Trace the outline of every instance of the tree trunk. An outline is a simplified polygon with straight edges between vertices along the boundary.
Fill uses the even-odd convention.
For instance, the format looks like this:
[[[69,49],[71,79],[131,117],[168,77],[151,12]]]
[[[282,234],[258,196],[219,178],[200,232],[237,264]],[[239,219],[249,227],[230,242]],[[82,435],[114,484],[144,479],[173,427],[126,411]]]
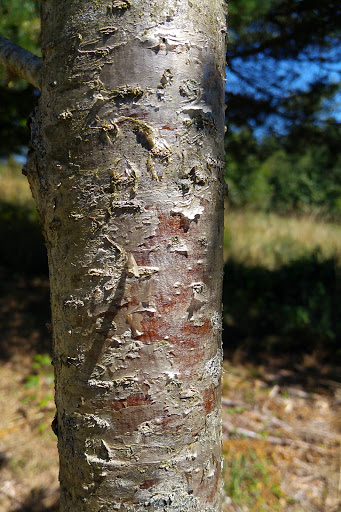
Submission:
[[[51,288],[57,415],[55,423],[60,459],[61,511],[123,511],[214,512],[221,511],[221,418],[220,414],[222,237],[223,231],[223,167],[225,14],[222,0],[44,0],[42,7],[42,92],[38,109],[32,120],[32,140],[27,173],[39,210],[48,249]]]

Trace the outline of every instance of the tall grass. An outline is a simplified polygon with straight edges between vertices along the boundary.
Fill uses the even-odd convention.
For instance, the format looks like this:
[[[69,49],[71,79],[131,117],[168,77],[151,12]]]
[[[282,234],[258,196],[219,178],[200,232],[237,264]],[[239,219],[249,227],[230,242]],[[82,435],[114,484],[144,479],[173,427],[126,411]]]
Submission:
[[[305,217],[281,217],[276,214],[250,211],[231,211],[226,213],[226,222],[224,246],[225,263],[224,290],[223,300],[224,308],[224,348],[244,347],[248,349],[302,352],[321,350],[329,357],[341,356],[340,342],[341,336],[341,226],[316,220],[313,216]]]
[[[34,203],[27,179],[22,173],[22,165],[12,158],[6,162],[0,163],[0,203],[12,203],[28,207],[26,208],[34,209]]]
[[[341,264],[341,228],[339,224],[318,220],[312,215],[308,216],[298,216],[282,217],[273,213],[258,212],[245,210],[241,211],[230,210],[225,213],[224,254],[225,261],[232,260],[250,266],[260,266],[272,270],[278,268],[282,265],[315,253],[319,261],[334,258]]]
[[[241,346],[245,344],[263,349],[289,349],[310,350],[323,345],[331,353],[340,354],[339,341],[341,337],[341,226],[310,217],[284,217],[271,213],[232,210],[226,212],[224,245],[225,269],[223,301],[224,305],[225,347]],[[22,174],[19,163],[12,161],[5,165],[0,165],[0,265],[10,273],[47,274],[46,253],[37,214],[26,179]]]

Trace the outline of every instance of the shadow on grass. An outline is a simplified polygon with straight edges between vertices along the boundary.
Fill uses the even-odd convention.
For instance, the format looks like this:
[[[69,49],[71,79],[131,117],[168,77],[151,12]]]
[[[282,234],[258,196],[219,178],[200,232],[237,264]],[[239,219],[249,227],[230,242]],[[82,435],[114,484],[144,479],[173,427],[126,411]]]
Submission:
[[[49,330],[48,325],[50,321],[50,302],[48,278],[20,276],[8,275],[8,271],[5,267],[0,267],[0,360],[8,360],[17,354],[28,355],[48,353],[51,354],[52,348],[51,336]]]
[[[0,266],[4,267],[9,275],[44,276],[48,276],[47,255],[38,214],[31,206],[21,205],[1,201],[0,204]]]
[[[323,260],[318,254],[312,254],[286,264],[275,270],[270,270],[264,267],[251,267],[232,260],[228,261],[225,266],[223,301],[224,305],[224,352],[228,355],[239,349],[256,360],[257,354],[289,356],[295,358],[318,351],[329,361],[339,365],[341,358],[341,269],[333,258]],[[8,359],[16,351],[39,353],[51,352],[51,337],[46,325],[50,320],[49,294],[47,258],[38,215],[32,208],[1,202],[0,207],[0,359]]]
[[[223,299],[224,309],[224,350],[228,353],[241,348],[250,354],[265,353],[275,355],[282,354],[303,355],[318,351],[328,359],[335,362],[341,360],[341,270],[334,258],[321,261],[318,254],[313,254],[286,264],[275,270],[271,270],[261,267],[249,267],[234,261],[228,261],[225,266]]]
[[[48,496],[49,493],[44,489],[38,489],[28,495],[24,502],[20,503],[13,508],[12,507],[10,512],[59,512],[59,493],[54,492],[52,496]],[[45,504],[46,500],[49,504]]]
[[[18,352],[26,354],[51,352],[51,338],[46,325],[49,321],[50,315],[47,256],[37,212],[29,206],[0,202],[0,358],[5,361]]]

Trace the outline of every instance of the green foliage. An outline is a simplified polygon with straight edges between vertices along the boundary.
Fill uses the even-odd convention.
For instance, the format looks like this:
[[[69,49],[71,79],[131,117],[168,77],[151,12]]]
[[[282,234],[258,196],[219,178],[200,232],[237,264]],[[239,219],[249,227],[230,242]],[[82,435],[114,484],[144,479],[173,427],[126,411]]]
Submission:
[[[224,249],[225,260],[223,301],[224,307],[224,348],[229,351],[238,348],[254,351],[284,353],[292,352],[300,355],[320,349],[326,357],[330,356],[334,359],[341,355],[339,344],[341,336],[341,226],[336,223],[326,223],[307,216],[286,218],[273,214],[245,210],[233,210],[226,213]]]
[[[29,389],[46,386],[49,387],[53,384],[54,380],[54,375],[52,370],[51,372],[51,357],[47,354],[37,354],[33,357],[32,366],[31,372],[25,379],[24,389]],[[41,407],[45,406],[47,402],[51,401],[53,397],[50,393],[41,399],[38,404]],[[29,395],[29,400],[36,399],[36,395]]]
[[[24,386],[25,394],[21,401],[23,405],[27,404],[30,408],[30,410],[36,409],[39,411],[37,415],[40,421],[40,417],[44,417],[44,412],[48,412],[50,413],[55,410],[53,392],[54,378],[54,374],[51,367],[51,357],[47,354],[36,354],[33,358],[30,372],[26,377],[24,381]],[[51,420],[41,422],[37,425],[39,433],[43,434],[46,430],[50,428]]]
[[[40,376],[36,374],[32,375],[28,375],[25,381],[25,386],[24,384],[25,389],[30,389],[39,386],[40,380]],[[35,398],[35,395],[34,396]]]
[[[40,0],[2,0],[0,6],[0,33],[4,36],[30,51],[40,55],[39,43],[40,27],[40,20],[39,16],[40,4]]]
[[[228,16],[230,28],[229,44],[232,45],[236,44],[239,39],[248,37],[248,31],[251,20],[255,20],[259,19],[267,13],[273,4],[273,0],[265,0],[261,2],[257,0],[230,0],[229,5]]]
[[[341,7],[337,0],[332,0],[326,3],[315,0],[265,0],[261,3],[257,0],[229,0],[229,21],[231,34],[230,41],[230,53],[240,56],[260,53],[262,50],[266,50],[267,55],[271,55],[278,59],[284,56],[297,57],[301,52],[310,54],[314,49],[331,48],[340,36]]]
[[[330,126],[318,127],[307,127],[303,133],[295,130],[280,140],[274,137],[269,137],[261,141],[257,141],[249,130],[244,130],[238,133],[231,134],[227,142],[226,167],[226,179],[229,184],[229,200],[232,207],[245,207],[265,211],[276,211],[283,214],[296,212],[307,213],[319,213],[325,217],[336,218],[341,218],[341,156],[338,146],[341,135],[341,126],[335,124]]]
[[[32,367],[36,370],[43,370],[50,369],[51,367],[51,362],[52,364],[51,357],[47,354],[36,354],[33,359]]]
[[[225,492],[233,502],[242,507],[248,506],[255,510],[271,511],[279,510],[278,500],[283,494],[277,481],[277,477],[272,474],[270,466],[265,458],[261,459],[255,451],[250,450],[246,453],[241,453],[233,457],[226,461]],[[271,508],[267,505],[267,501],[273,501],[268,495],[276,499]]]

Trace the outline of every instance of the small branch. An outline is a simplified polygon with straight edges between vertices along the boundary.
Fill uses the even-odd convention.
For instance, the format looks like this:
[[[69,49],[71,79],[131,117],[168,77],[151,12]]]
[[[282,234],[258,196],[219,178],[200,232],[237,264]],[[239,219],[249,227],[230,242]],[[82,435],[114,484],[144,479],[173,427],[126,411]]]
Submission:
[[[7,78],[6,79],[7,83],[15,77],[19,77],[24,79],[40,90],[41,88],[41,71],[42,59],[27,50],[24,49],[4,37],[0,35],[0,63],[5,69]]]
[[[269,436],[264,436],[258,433],[244,428],[236,427],[229,423],[224,420],[222,424],[223,431],[232,434],[240,435],[245,437],[255,439],[273,444],[284,446],[294,446],[308,450],[313,450],[321,454],[334,453],[334,448],[326,448],[322,447],[297,439],[279,437]]]
[[[228,398],[223,397],[222,400],[222,405],[228,407],[242,407],[246,409],[250,409],[250,405],[245,403],[246,402],[242,402],[228,399]]]

